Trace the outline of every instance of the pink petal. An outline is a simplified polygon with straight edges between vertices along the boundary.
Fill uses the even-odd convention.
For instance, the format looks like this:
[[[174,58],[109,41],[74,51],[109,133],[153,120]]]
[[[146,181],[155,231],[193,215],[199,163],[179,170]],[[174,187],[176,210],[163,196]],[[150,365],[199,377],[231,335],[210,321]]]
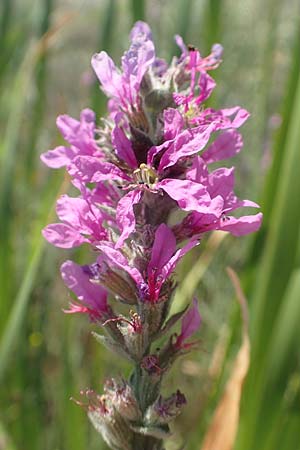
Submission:
[[[77,247],[84,243],[84,242],[88,242],[78,231],[66,224],[57,223],[55,224],[51,224],[46,227],[41,231],[43,235],[46,240],[55,246],[62,248],[70,248]]]
[[[213,198],[219,195],[225,200],[232,193],[234,186],[234,167],[230,168],[220,168],[216,170],[209,174],[207,181],[207,189],[211,197]]]
[[[62,115],[58,116],[57,121],[57,126],[65,140],[75,146],[79,148],[88,144],[88,141],[94,139],[95,123],[95,112],[87,108],[82,110],[80,116],[80,121],[77,120],[67,115]]]
[[[227,198],[226,198],[223,212],[226,214],[239,208],[244,207],[250,207],[259,208],[260,206],[256,203],[250,200],[244,200],[240,199],[233,194],[235,193],[233,193]]]
[[[69,167],[68,170],[71,176],[79,179],[83,182],[99,182],[107,180],[115,180],[120,182],[123,180],[129,180],[128,176],[120,169],[112,163],[101,161],[99,158],[90,156],[77,156]]]
[[[148,265],[148,274],[154,270],[160,271],[171,258],[174,254],[176,249],[176,239],[173,233],[169,227],[165,224],[161,224],[157,229],[155,233],[155,237],[152,249],[151,259]]]
[[[116,244],[115,248],[120,248],[124,242],[134,230],[136,222],[135,219],[134,208],[133,208],[135,204],[139,203],[141,198],[142,192],[138,190],[132,190],[121,199],[118,204],[116,213],[116,217],[117,223],[121,231],[121,234]]]
[[[137,40],[141,35],[145,35],[145,39],[152,40],[152,33],[150,28],[148,24],[142,21],[137,21],[134,25],[130,33],[130,40],[133,41]]]
[[[229,130],[222,133],[201,155],[207,164],[233,157],[234,156],[239,153],[243,145],[242,136],[234,130]]]
[[[259,206],[256,202],[250,200],[244,199],[246,200],[238,200],[239,207],[249,207],[260,208],[260,204]]]
[[[40,157],[43,163],[47,165],[48,167],[56,169],[68,165],[76,155],[76,152],[74,148],[72,148],[61,146],[59,146],[54,149],[46,152],[42,154],[41,155]]]
[[[95,127],[96,115],[94,111],[88,108],[86,108],[82,110],[80,114],[80,120],[81,124],[84,124],[86,129],[89,129],[93,134]]]
[[[193,163],[191,168],[187,170],[186,174],[186,178],[190,180],[199,183],[204,184],[206,183],[209,176],[209,173],[206,164],[202,158],[202,156],[195,156],[193,159]]]
[[[161,158],[158,170],[161,171],[165,169],[170,166],[174,165],[180,158],[192,155],[202,150],[209,140],[211,134],[215,129],[215,124],[213,123],[208,126],[203,127],[203,126],[196,128],[192,130],[188,129],[179,134],[175,140],[165,152]]]
[[[152,64],[155,58],[155,50],[150,29],[148,25],[142,22],[137,22],[131,32],[131,45],[128,51],[122,56],[122,68],[124,72],[124,78],[131,86],[133,88],[137,90],[139,87],[143,77],[147,70]]]
[[[171,198],[175,199],[182,210],[190,211],[207,212],[207,207],[211,204],[211,199],[206,188],[202,184],[193,182],[189,180],[169,179],[165,179],[155,185],[157,186],[155,187],[163,189]]]
[[[144,282],[143,278],[139,271],[135,268],[130,266],[128,261],[126,257],[119,251],[115,248],[114,248],[112,243],[108,242],[103,242],[96,247],[103,252],[107,256],[111,262],[113,266],[117,266],[118,268],[123,270],[127,272],[133,279],[138,285],[143,284]],[[101,256],[100,259],[101,261]]]
[[[192,239],[192,240],[188,242],[185,246],[178,250],[177,251],[172,257],[165,265],[162,269],[160,274],[162,281],[165,281],[173,271],[175,268],[180,259],[189,251],[196,246],[200,244],[199,243],[197,239]]]
[[[118,72],[112,59],[108,56],[106,52],[102,51],[102,52],[93,55],[91,63],[94,70],[101,84],[101,87],[105,94],[111,97],[117,97],[117,98],[122,96],[122,80],[121,76]]]
[[[56,124],[64,139],[69,142],[72,143],[74,140],[75,135],[77,138],[78,131],[80,127],[80,122],[76,119],[75,119],[68,115],[59,115],[56,120]]]
[[[88,232],[88,229],[84,225],[84,221],[88,219],[88,215],[90,211],[89,206],[86,201],[78,197],[74,198],[70,197],[67,195],[62,195],[58,200],[56,206],[56,211],[59,218],[62,221],[81,231],[85,231]]]
[[[163,114],[164,118],[164,139],[167,140],[171,140],[175,138],[178,133],[182,131],[184,125],[184,121],[179,111],[173,108],[167,108],[164,112]]]
[[[168,140],[170,141],[166,141],[162,144],[158,146],[154,146],[149,149],[147,153],[147,164],[151,166],[153,163],[155,156],[163,150],[167,148],[173,141],[174,140]]]
[[[179,337],[181,343],[190,337],[199,329],[201,322],[201,317],[199,313],[198,304],[198,302],[196,298],[194,298],[192,306],[190,307],[184,316],[182,320],[182,321],[181,333]]]
[[[235,236],[242,236],[250,233],[255,232],[260,228],[263,216],[262,212],[255,215],[243,216],[239,218],[231,217],[225,217],[219,221],[219,225],[217,229],[224,231],[228,231]]]
[[[238,128],[243,125],[250,115],[248,111],[244,109],[240,108],[231,124],[231,126],[234,128]]]
[[[119,158],[126,162],[128,166],[134,169],[138,167],[138,166],[134,152],[132,148],[131,141],[127,137],[124,132],[120,127],[116,126],[113,130],[111,135],[113,144],[116,149],[117,154]]]
[[[213,90],[216,86],[216,81],[205,72],[202,72],[200,75],[199,82],[200,94],[196,99],[196,103],[199,104],[205,101],[211,94]]]
[[[234,117],[231,123],[231,127],[234,128],[238,128],[243,125],[248,118],[249,118],[250,114],[248,111],[238,106],[230,108],[220,110],[224,116],[229,117],[234,115]]]
[[[98,312],[107,312],[107,294],[103,287],[90,282],[88,273],[84,272],[84,267],[78,265],[72,261],[68,260],[62,264],[61,269],[61,274],[65,284],[71,290],[72,290],[79,300],[90,306]]]
[[[176,43],[181,50],[182,52],[182,56],[188,56],[188,50],[184,42],[182,37],[179,35],[175,35],[174,39]]]

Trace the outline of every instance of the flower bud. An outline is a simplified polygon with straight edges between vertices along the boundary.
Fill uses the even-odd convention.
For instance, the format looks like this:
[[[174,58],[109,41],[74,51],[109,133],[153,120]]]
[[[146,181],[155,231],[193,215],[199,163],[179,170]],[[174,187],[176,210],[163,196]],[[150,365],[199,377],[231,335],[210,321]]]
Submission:
[[[121,275],[117,272],[108,267],[100,273],[100,278],[101,284],[114,294],[121,300],[125,303],[130,304],[136,304],[137,300],[136,296],[136,292],[134,284],[131,279],[130,279],[125,275]]]
[[[150,92],[144,97],[144,101],[148,111],[150,111],[157,114],[167,108],[173,105],[174,103],[173,96],[172,92],[168,89],[160,88],[162,89],[154,89]]]
[[[160,395],[156,402],[147,409],[145,417],[146,424],[164,424],[168,423],[176,417],[181,413],[182,406],[186,404],[186,399],[184,395],[177,389],[177,392],[165,399]]]
[[[159,358],[155,355],[149,355],[145,357],[144,357],[141,364],[142,369],[144,369],[149,375],[156,376],[160,377],[162,372],[162,368],[160,367],[160,363]]]
[[[136,399],[132,389],[130,385],[123,380],[119,381],[113,379],[109,379],[105,384],[104,389],[106,393],[110,398],[114,406],[121,416],[128,420],[133,421],[138,421],[141,417],[141,413]]]
[[[149,324],[149,335],[152,336],[156,334],[160,330],[163,323],[165,319],[167,306],[166,302],[161,302],[153,303],[147,302],[142,305],[143,316],[145,317],[144,322]]]
[[[151,73],[147,72],[146,72],[143,77],[141,82],[140,89],[140,95],[143,97],[153,90],[153,81],[151,75]]]
[[[85,394],[88,400],[88,404],[77,403],[87,409],[87,413],[90,420],[95,428],[102,436],[110,448],[117,448],[121,450],[132,450],[132,442],[133,434],[126,421],[118,412],[107,395],[99,395],[90,389],[85,392],[81,392],[82,395]]]
[[[123,336],[125,344],[127,348],[128,352],[136,361],[140,361],[144,355],[145,351],[149,344],[148,323],[142,324],[140,317],[135,313],[131,313],[131,320],[124,319],[120,321],[118,325],[119,329]]]

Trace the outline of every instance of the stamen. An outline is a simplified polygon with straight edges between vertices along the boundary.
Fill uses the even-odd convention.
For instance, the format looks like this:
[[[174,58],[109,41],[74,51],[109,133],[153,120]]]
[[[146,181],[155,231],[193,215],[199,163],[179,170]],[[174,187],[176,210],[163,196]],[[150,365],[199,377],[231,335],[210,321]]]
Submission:
[[[136,183],[141,184],[146,184],[147,186],[151,186],[157,182],[158,178],[156,172],[152,167],[148,166],[144,163],[142,163],[138,169],[134,170],[133,175],[136,182]]]

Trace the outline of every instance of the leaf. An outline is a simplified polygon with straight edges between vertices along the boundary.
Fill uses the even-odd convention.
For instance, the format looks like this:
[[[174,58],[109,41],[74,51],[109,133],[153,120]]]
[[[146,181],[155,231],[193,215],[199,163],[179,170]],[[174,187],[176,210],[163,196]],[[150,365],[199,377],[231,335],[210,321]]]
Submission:
[[[269,375],[269,384],[276,388],[279,377],[284,378],[286,377],[286,370],[289,366],[290,359],[294,353],[298,352],[300,332],[299,328],[300,306],[299,296],[300,288],[300,269],[298,268],[291,273],[290,280],[285,294],[282,301],[279,313],[276,320],[272,334],[272,339],[267,360],[268,364],[267,368]]]
[[[18,344],[18,338],[20,335],[22,326],[24,322],[30,298],[41,262],[45,243],[40,231],[43,225],[51,220],[54,214],[53,193],[51,184],[49,190],[43,198],[44,205],[41,211],[41,216],[32,232],[32,247],[27,267],[16,296],[8,319],[0,341],[0,380],[2,380],[12,358],[16,347]],[[66,190],[69,183],[69,179],[65,178],[57,191],[59,195]],[[51,193],[51,199],[52,208],[50,208],[48,195]]]
[[[211,423],[205,437],[201,450],[232,450],[234,445],[237,433],[239,421],[241,397],[244,381],[248,372],[250,361],[250,343],[248,335],[248,313],[246,300],[241,289],[239,281],[237,276],[233,270],[228,268],[228,272],[237,295],[241,308],[243,323],[243,337],[242,344],[234,362],[233,368],[229,379],[226,385],[225,390],[215,412]]]
[[[145,1],[143,0],[131,0],[131,10],[133,21],[144,20],[145,12]]]

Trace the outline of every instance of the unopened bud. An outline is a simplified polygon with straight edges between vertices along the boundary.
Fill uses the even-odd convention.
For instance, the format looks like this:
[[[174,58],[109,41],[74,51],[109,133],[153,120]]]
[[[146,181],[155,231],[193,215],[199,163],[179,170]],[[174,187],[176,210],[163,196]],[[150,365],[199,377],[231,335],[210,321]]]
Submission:
[[[150,92],[151,92],[153,88],[153,84],[151,75],[149,71],[145,73],[142,79],[140,86],[140,94],[142,97],[146,95]]]
[[[148,133],[149,131],[149,123],[146,115],[142,108],[141,108],[137,110],[133,108],[129,116],[129,120],[131,127],[144,133]]]
[[[149,335],[152,336],[156,334],[160,330],[165,319],[166,312],[167,306],[166,302],[161,301],[154,303],[146,302],[141,305],[142,311],[144,318],[145,323],[149,324]]]
[[[120,321],[118,325],[119,329],[123,336],[125,344],[129,354],[137,361],[141,360],[149,343],[148,324],[142,324],[140,317],[135,313],[131,313],[131,320],[125,320]]]
[[[110,399],[107,395],[97,395],[94,391],[88,390],[85,393],[88,400],[88,404],[80,404],[87,409],[87,413],[89,418],[96,430],[100,433],[107,444],[112,448],[117,448],[121,450],[132,450],[132,440],[133,434],[126,421],[118,412],[113,405]]]
[[[128,420],[133,421],[138,421],[141,417],[141,413],[136,399],[132,389],[130,385],[123,380],[118,382],[117,380],[113,379],[109,379],[106,383],[104,389],[108,396],[109,395],[114,406],[121,416]]]
[[[160,364],[159,359],[156,355],[149,355],[145,357],[144,357],[142,361],[141,366],[149,375],[154,375],[161,376],[162,371],[163,371],[159,364]]]
[[[158,113],[169,107],[173,106],[174,103],[173,96],[172,92],[168,89],[154,89],[146,95],[145,95],[144,99],[145,105],[147,109],[148,110],[153,113]]]
[[[111,268],[106,268],[106,270],[101,273],[100,278],[101,284],[114,294],[118,296],[122,301],[128,304],[136,304],[137,300],[135,287],[133,282],[124,274],[124,276],[117,272],[110,269]]]
[[[178,390],[176,393],[165,399],[161,395],[154,404],[150,406],[146,412],[145,419],[147,424],[164,424],[168,423],[180,414],[182,408],[186,403],[186,399],[184,395]]]

